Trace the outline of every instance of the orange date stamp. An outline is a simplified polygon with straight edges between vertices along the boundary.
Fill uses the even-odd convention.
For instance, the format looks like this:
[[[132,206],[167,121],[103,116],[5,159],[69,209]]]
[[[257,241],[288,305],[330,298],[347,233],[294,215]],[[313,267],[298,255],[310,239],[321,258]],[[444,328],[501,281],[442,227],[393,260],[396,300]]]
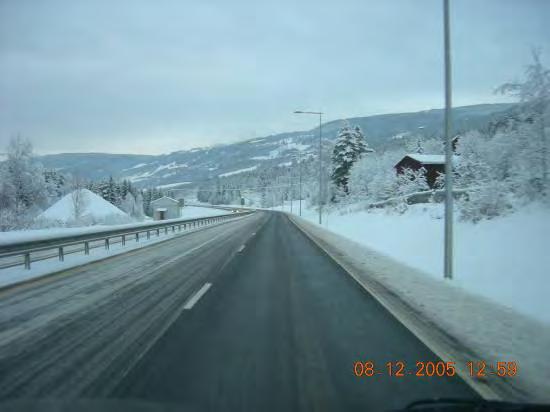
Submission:
[[[432,361],[417,361],[413,367],[402,361],[390,361],[380,365],[376,364],[372,361],[356,361],[353,365],[353,371],[356,377],[370,377],[384,375],[394,377],[416,376],[417,377],[451,377],[457,375],[457,367],[456,362]],[[471,377],[482,378],[490,376],[505,377],[513,377],[517,375],[518,371],[518,364],[514,361],[501,361],[494,363],[482,361],[468,361],[462,370]]]

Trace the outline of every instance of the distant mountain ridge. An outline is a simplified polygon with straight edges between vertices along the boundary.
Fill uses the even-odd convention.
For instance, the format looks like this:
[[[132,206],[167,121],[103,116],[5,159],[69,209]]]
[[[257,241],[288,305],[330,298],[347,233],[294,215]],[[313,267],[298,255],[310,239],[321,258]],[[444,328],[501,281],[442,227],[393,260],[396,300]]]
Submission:
[[[67,153],[38,156],[45,168],[78,175],[82,177],[97,180],[112,176],[117,179],[130,179],[137,187],[163,186],[173,187],[179,184],[192,186],[217,176],[228,176],[266,166],[281,165],[289,162],[298,151],[304,156],[316,156],[318,127],[307,131],[296,131],[255,138],[240,142],[181,151],[159,155],[112,154],[102,153]],[[370,146],[377,149],[394,144],[402,136],[411,133],[422,133],[429,136],[441,134],[443,119],[443,109],[436,109],[419,112],[378,115],[346,119],[353,125],[358,125],[362,128]],[[513,108],[514,104],[483,104],[477,105],[453,108],[453,127],[456,132],[484,127],[491,121],[503,115]],[[323,138],[329,140],[334,140],[344,118],[323,123]]]

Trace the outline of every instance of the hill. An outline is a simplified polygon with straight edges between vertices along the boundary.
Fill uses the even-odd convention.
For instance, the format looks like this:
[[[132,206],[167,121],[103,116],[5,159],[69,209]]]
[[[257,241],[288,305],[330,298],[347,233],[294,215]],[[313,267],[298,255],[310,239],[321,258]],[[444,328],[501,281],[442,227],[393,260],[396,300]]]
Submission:
[[[228,176],[244,172],[285,163],[299,152],[304,156],[316,156],[318,127],[310,130],[289,132],[251,139],[242,142],[157,155],[110,154],[100,153],[70,153],[41,156],[40,160],[46,168],[79,175],[86,178],[95,179],[107,178],[110,174],[117,179],[129,179],[138,187],[166,185],[172,187],[182,184],[191,187],[198,183],[219,176]],[[441,135],[443,120],[443,109],[436,109],[412,113],[402,113],[350,118],[350,123],[361,126],[370,145],[376,149],[398,143],[399,137],[414,133],[422,133],[430,136]],[[512,108],[513,104],[485,104],[453,108],[453,123],[456,131],[463,131],[483,127]],[[323,137],[328,140],[333,140],[343,120],[339,119],[323,124]]]

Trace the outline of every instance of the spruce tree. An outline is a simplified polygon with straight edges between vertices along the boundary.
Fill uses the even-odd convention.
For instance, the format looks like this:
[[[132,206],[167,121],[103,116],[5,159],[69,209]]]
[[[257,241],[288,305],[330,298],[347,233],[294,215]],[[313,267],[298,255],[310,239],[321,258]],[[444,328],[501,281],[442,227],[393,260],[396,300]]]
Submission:
[[[349,123],[345,122],[343,126],[339,131],[336,143],[334,147],[332,156],[333,170],[331,175],[331,179],[336,187],[348,194],[348,182],[350,169],[357,157],[357,138],[354,130],[351,129]]]

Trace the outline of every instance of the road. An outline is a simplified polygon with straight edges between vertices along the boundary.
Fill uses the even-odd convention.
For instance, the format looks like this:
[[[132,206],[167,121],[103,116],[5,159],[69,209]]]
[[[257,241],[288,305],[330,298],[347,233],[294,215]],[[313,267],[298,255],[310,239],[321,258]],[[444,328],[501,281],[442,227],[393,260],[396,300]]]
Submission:
[[[401,407],[414,400],[438,397],[477,398],[477,394],[458,377],[391,377],[384,373],[370,377],[355,377],[353,366],[356,361],[371,361],[383,372],[387,361],[402,361],[413,371],[417,361],[438,361],[437,357],[313,243],[282,214],[259,212],[250,216],[231,221],[152,246],[64,272],[56,276],[0,292],[0,399],[27,398],[65,398],[130,399],[184,405],[198,411],[207,410],[293,411],[298,410],[387,410]]]

